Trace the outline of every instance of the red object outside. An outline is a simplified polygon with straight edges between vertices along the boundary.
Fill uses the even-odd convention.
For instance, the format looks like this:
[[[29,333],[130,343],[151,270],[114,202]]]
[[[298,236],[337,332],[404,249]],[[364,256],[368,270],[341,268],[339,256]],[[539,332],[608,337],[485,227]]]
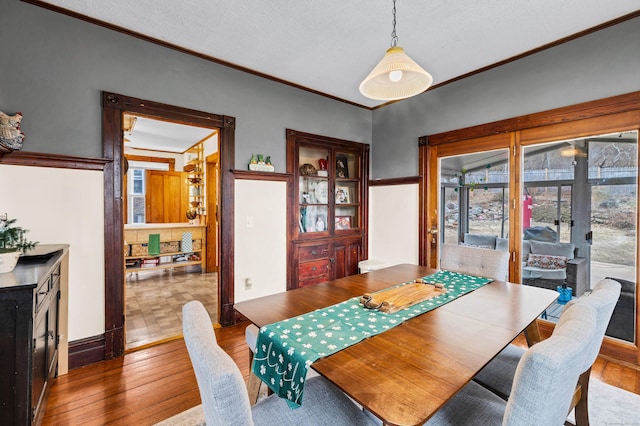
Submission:
[[[523,231],[529,228],[531,228],[532,224],[532,197],[529,195],[525,195],[523,200],[522,219],[522,223]]]

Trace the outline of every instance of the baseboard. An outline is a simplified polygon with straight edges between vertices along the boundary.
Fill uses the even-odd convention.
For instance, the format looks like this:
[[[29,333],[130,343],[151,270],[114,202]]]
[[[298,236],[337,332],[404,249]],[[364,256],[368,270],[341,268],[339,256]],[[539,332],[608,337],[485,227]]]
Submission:
[[[105,360],[105,339],[104,335],[99,335],[77,340],[69,343],[69,370],[74,369]]]

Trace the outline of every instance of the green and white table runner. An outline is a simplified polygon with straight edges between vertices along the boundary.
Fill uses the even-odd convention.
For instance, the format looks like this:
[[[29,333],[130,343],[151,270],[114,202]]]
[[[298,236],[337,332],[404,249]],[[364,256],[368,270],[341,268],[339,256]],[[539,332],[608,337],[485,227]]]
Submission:
[[[328,356],[370,337],[390,329],[410,319],[447,303],[494,280],[472,276],[449,271],[440,271],[422,278],[427,283],[443,283],[448,292],[391,314],[365,308],[359,301],[361,297],[355,297],[331,306],[262,327],[258,336],[252,370],[273,392],[286,399],[291,408],[298,408],[302,402],[304,383],[309,366],[317,359]],[[410,283],[402,283],[395,287],[403,286]]]

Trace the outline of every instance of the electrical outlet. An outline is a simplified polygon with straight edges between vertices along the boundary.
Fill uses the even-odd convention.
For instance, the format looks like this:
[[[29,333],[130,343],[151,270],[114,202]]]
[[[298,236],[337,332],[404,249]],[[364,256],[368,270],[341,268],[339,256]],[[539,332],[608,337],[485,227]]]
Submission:
[[[251,290],[252,288],[252,283],[251,278],[245,278],[245,290]]]

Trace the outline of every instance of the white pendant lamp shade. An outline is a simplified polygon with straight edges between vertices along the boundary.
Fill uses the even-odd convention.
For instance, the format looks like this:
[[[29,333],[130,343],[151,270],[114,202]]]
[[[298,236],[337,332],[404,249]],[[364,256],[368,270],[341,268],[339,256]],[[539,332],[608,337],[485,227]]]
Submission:
[[[401,47],[393,46],[387,50],[383,58],[362,82],[359,87],[360,92],[365,96],[371,99],[380,100],[395,100],[407,98],[421,93],[427,90],[433,82],[432,76],[406,55]]]

